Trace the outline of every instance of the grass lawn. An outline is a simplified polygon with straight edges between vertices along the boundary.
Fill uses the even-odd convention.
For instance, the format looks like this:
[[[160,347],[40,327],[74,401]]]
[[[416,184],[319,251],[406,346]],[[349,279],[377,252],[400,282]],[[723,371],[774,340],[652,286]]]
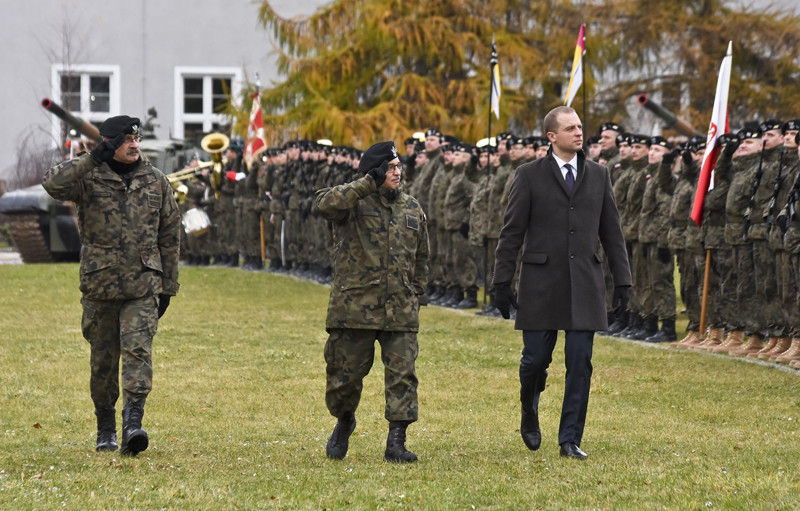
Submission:
[[[443,509],[800,509],[800,374],[794,370],[712,354],[680,351],[597,336],[593,361],[595,369],[583,448],[591,456],[584,462],[558,457],[557,431],[564,380],[562,345],[557,346],[541,405],[543,441],[540,451],[527,451],[519,436],[518,368],[521,337],[510,322],[431,306],[422,310],[419,342],[420,420],[409,428],[407,446],[421,458],[415,465],[395,465],[382,461],[388,423],[383,419],[383,379],[380,358],[366,380],[357,426],[344,461],[327,460],[323,449],[334,422],[324,405],[324,324],[328,290],[323,286],[286,276],[221,268],[182,267],[180,292],[161,321],[154,345],[154,387],[145,409],[144,426],[150,436],[150,448],[135,458],[94,452],[95,420],[88,390],[88,345],[81,336],[77,264],[0,266],[0,509]]]

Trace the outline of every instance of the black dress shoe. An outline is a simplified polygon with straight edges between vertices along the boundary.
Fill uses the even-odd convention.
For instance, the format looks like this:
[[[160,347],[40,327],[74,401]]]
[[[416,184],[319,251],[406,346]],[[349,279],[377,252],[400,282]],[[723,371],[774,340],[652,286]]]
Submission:
[[[534,411],[522,411],[520,432],[523,440],[527,448],[534,451],[540,448],[541,442],[541,433],[538,418],[538,413]]]
[[[577,459],[584,460],[588,458],[588,454],[582,451],[575,443],[571,442],[566,442],[560,445],[560,455]]]

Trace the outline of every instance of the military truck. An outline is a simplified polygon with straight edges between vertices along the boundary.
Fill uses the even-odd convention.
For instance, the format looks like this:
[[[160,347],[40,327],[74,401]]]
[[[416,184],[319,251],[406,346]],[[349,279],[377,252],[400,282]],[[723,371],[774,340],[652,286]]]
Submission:
[[[74,207],[70,202],[58,201],[49,196],[41,185],[35,185],[30,187],[7,192],[0,197],[0,224],[7,226],[9,236],[24,263],[69,262],[79,261],[80,243]],[[140,152],[158,168],[167,174],[183,168],[195,153],[205,154],[201,149],[180,140],[161,140],[145,134],[140,146]],[[79,133],[93,140],[101,140],[97,127],[71,114],[46,97],[41,103],[45,109],[60,118]],[[154,117],[156,112],[152,109],[147,113]]]

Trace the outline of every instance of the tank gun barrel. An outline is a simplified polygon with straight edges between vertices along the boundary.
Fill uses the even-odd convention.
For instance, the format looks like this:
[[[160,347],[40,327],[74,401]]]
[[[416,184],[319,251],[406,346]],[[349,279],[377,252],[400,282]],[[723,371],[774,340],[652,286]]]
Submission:
[[[55,102],[48,98],[44,98],[41,102],[42,107],[61,119],[82,134],[89,138],[99,142],[102,141],[98,128],[86,121],[68,112]]]
[[[637,98],[639,104],[653,113],[658,117],[665,121],[668,128],[671,128],[686,136],[690,137],[698,135],[703,137],[703,134],[699,132],[690,124],[686,121],[678,117],[673,113],[654,101],[646,94],[639,94]]]

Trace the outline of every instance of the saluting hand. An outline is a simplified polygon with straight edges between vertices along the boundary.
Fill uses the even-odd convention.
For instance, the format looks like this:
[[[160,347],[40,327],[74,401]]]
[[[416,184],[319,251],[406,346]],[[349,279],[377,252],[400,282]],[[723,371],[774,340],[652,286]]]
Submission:
[[[386,173],[388,170],[388,160],[385,160],[380,167],[373,168],[366,173],[371,176],[372,176],[375,182],[377,187],[381,187],[381,186],[385,181],[386,177]]]
[[[99,143],[95,148],[91,150],[90,154],[92,158],[98,165],[112,160],[116,150],[125,142],[125,134],[121,133],[112,139],[106,139]]]

